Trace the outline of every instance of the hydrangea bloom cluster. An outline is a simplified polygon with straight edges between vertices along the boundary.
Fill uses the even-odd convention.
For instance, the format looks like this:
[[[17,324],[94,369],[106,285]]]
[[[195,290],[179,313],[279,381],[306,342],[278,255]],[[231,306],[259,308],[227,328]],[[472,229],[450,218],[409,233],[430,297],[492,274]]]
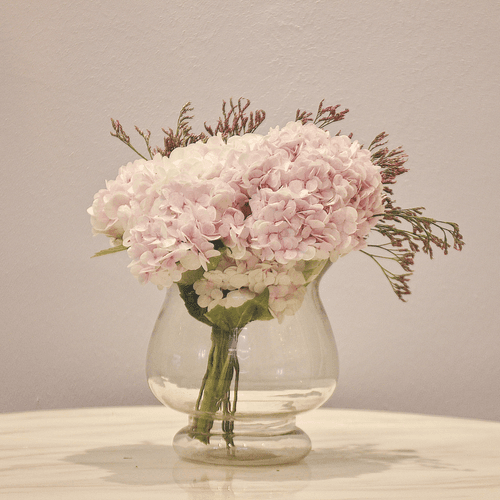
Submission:
[[[338,257],[364,247],[366,236],[378,220],[374,215],[383,213],[381,169],[370,161],[371,153],[346,136],[333,136],[311,123],[291,122],[284,127],[271,129],[267,135],[251,134],[230,137],[225,143],[220,135],[174,150],[169,157],[156,156],[151,160],[138,160],[121,168],[117,178],[96,194],[90,213],[94,233],[108,235],[115,245],[125,245],[131,259],[130,270],[141,283],[151,282],[162,288],[181,281],[188,271],[202,271],[193,283],[200,307],[211,309],[216,306],[237,307],[269,288],[269,311],[279,319],[295,312],[300,305],[307,283],[318,274],[313,272],[306,281],[303,271],[306,262],[335,261]]]
[[[312,265],[308,265],[306,261],[292,262],[285,264],[266,262],[260,262],[254,257],[246,255],[246,259],[235,260],[226,257],[220,261],[216,269],[204,272],[203,277],[195,282],[193,286],[198,296],[198,305],[211,311],[215,307],[220,305],[226,308],[237,307],[261,294],[267,289],[269,290],[269,312],[281,322],[285,316],[294,314],[301,306],[306,290],[305,286],[317,278],[325,265],[325,261],[310,261]],[[307,267],[307,280],[304,274]]]

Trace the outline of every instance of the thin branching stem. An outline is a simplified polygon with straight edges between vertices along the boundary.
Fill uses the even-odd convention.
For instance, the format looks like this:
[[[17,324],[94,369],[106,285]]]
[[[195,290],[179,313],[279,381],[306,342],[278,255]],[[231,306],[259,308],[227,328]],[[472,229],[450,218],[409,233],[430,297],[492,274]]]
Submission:
[[[383,251],[384,255],[377,255],[365,250],[361,252],[370,256],[383,271],[397,295],[403,301],[403,295],[409,294],[408,278],[412,273],[415,254],[420,251],[432,258],[435,247],[447,254],[452,245],[455,250],[461,250],[464,244],[463,238],[457,224],[434,219],[423,215],[424,207],[405,209],[398,207],[392,198],[393,194],[392,186],[396,183],[398,177],[409,170],[404,166],[408,158],[401,146],[392,150],[387,147],[388,135],[383,132],[376,136],[369,146],[372,163],[380,167],[383,190],[383,213],[375,215],[379,220],[371,230],[378,233],[387,241],[381,245],[368,245]],[[144,139],[150,159],[157,153],[168,157],[174,149],[199,141],[206,142],[210,136],[220,135],[225,142],[231,136],[253,133],[266,117],[263,109],[249,112],[250,100],[241,98],[235,103],[231,97],[228,103],[223,100],[222,113],[214,127],[205,124],[205,131],[198,134],[193,133],[190,123],[193,118],[191,102],[186,103],[181,109],[175,129],[162,129],[165,134],[163,147],[152,148],[150,144],[150,130],[143,131],[136,126],[136,131]],[[311,122],[321,129],[343,119],[349,110],[339,111],[339,105],[325,107],[323,99],[319,104],[315,117],[311,112],[297,110],[295,120],[306,124]],[[131,143],[130,139],[119,122],[112,119],[113,135],[129,147],[141,158],[146,159]],[[404,272],[399,275],[385,268],[381,262],[392,261],[398,264]],[[96,255],[101,255],[127,249],[121,246],[116,249],[100,252]]]

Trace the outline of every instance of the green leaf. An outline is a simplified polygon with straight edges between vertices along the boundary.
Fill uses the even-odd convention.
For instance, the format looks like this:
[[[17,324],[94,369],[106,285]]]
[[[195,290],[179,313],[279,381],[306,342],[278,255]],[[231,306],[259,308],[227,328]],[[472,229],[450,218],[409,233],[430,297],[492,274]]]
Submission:
[[[178,284],[180,295],[184,302],[187,310],[190,315],[197,320],[210,326],[211,327],[215,325],[206,317],[207,308],[201,308],[198,304],[198,295],[193,288],[192,284],[186,285],[179,283]]]
[[[178,283],[180,285],[191,285],[202,278],[205,271],[203,267],[197,268],[199,269],[185,271],[182,275],[182,276]]]
[[[197,281],[203,278],[205,271],[202,266],[195,270],[190,270],[183,272],[181,280],[177,283],[184,285],[192,285]],[[219,263],[222,258],[222,254],[214,257],[208,260],[207,270],[210,271],[216,269]]]
[[[226,331],[230,331],[243,328],[247,324],[252,321],[259,320],[270,320],[274,318],[269,311],[269,290],[267,289],[256,297],[247,301],[239,307],[226,308],[222,306],[217,306],[205,314],[211,323]]]
[[[328,260],[312,260],[310,261],[306,261],[304,270],[302,272],[307,283],[314,274],[319,275],[323,268],[327,264]]]
[[[127,250],[129,248],[122,245],[118,245],[120,246],[113,247],[107,248],[109,249],[102,250],[93,255],[91,258],[97,257],[105,255],[119,252]]]

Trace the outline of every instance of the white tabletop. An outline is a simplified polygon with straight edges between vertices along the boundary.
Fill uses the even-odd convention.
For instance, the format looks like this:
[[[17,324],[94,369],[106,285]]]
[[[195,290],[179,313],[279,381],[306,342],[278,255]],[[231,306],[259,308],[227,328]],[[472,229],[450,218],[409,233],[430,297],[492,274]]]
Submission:
[[[494,422],[394,413],[329,409],[316,410],[298,418],[298,424],[311,436],[314,450],[301,462],[296,465],[264,467],[232,467],[201,465],[179,460],[171,446],[172,436],[188,422],[186,416],[160,406],[61,410],[0,414],[0,499],[106,499],[172,500],[177,499],[209,500],[214,499],[288,499],[292,500],[353,499],[440,499],[500,500],[500,423]]]

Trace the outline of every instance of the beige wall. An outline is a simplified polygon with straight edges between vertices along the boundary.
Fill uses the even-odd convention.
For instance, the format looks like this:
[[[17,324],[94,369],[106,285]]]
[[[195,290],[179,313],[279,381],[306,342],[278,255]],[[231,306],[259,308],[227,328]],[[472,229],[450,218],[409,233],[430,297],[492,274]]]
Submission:
[[[395,191],[403,206],[425,205],[430,216],[460,222],[467,245],[463,252],[430,261],[420,257],[409,303],[396,300],[380,272],[361,254],[351,255],[331,268],[322,285],[324,301],[336,335],[341,361],[340,386],[328,404],[334,406],[443,414],[500,420],[499,263],[499,161],[500,71],[498,61],[500,4],[490,1],[340,1],[282,0],[186,2],[164,1],[17,1],[0,5],[0,29],[2,181],[2,249],[0,374],[1,386],[0,411],[83,406],[153,403],[144,375],[145,349],[164,295],[153,287],[140,287],[128,272],[126,254],[90,260],[89,256],[107,245],[105,238],[92,238],[86,209],[107,178],[114,178],[120,165],[134,158],[131,151],[110,136],[110,117],[119,118],[129,130],[135,124],[151,129],[159,141],[161,127],[173,126],[180,106],[192,99],[199,122],[217,117],[222,98],[245,96],[268,112],[266,127],[287,123],[298,107],[314,109],[322,98],[352,109],[342,128],[367,143],[382,129],[391,134],[393,146],[404,145],[410,156],[410,170]]]

